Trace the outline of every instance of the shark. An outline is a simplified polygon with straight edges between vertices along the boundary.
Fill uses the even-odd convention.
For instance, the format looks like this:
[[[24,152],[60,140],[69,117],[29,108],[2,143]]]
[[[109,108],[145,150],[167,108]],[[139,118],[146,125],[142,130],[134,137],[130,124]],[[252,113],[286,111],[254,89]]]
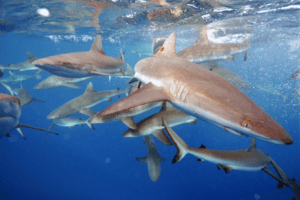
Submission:
[[[138,129],[133,129],[129,128],[123,135],[123,137],[135,137],[147,135],[151,134],[153,135],[158,139],[165,144],[170,145],[172,145],[171,144],[170,140],[166,137],[164,131],[164,127],[162,123],[163,118],[167,120],[171,127],[176,126],[181,124],[188,123],[195,124],[197,119],[197,118],[186,113],[173,107],[170,103],[167,102],[162,108],[159,112],[144,119],[137,123],[137,125]]]
[[[184,58],[190,61],[195,63],[199,63],[209,61],[225,59],[233,60],[234,62],[234,56],[241,53],[246,52],[244,57],[244,61],[246,61],[248,54],[246,51],[250,48],[250,38],[248,37],[244,42],[240,43],[214,43],[210,42],[208,38],[207,33],[208,30],[207,25],[203,25],[201,28],[200,32],[195,42],[192,46],[188,47],[177,53],[178,57]]]
[[[115,74],[117,78],[131,78],[133,77],[135,72],[134,73],[134,69],[132,69],[132,68],[127,62],[127,66],[126,70],[123,70],[123,74],[119,73],[117,73]],[[109,81],[111,80],[111,76],[109,76]]]
[[[251,87],[248,83],[247,81],[246,81],[241,77],[232,71],[224,67],[223,67],[215,61],[211,61],[209,62],[201,62],[201,67],[208,69],[214,73],[220,76],[226,80],[234,85],[243,89],[251,89]],[[159,38],[155,38],[152,42],[152,47],[153,55],[158,51],[159,51],[163,44],[166,39],[166,37],[157,37]],[[179,55],[179,54],[180,53],[176,54]]]
[[[27,52],[27,54],[28,60],[24,62],[18,64],[12,65],[14,64],[10,64],[6,67],[0,66],[0,69],[3,70],[16,70],[20,72],[25,71],[34,70],[38,70],[40,69],[31,63],[33,62],[38,59],[38,58],[29,52]]]
[[[3,83],[1,83],[10,93],[12,95],[16,94],[18,99],[20,99],[20,102],[21,106],[24,106],[32,102],[33,101],[35,101],[45,103],[45,101],[40,100],[36,98],[33,98],[27,90],[23,88],[22,84],[20,81],[21,88],[17,88],[13,89],[9,86]]]
[[[121,59],[114,58],[106,55],[103,50],[101,37],[99,34],[95,39],[91,48],[90,51],[84,52],[69,53],[52,56],[36,60],[33,63],[34,65],[51,73],[54,75],[70,78],[80,78],[90,76],[100,75],[101,76],[105,75],[110,76],[118,76],[114,74],[119,72],[124,75],[122,70],[126,65],[123,54],[121,49]]]
[[[139,157],[135,159],[141,162],[147,163],[148,167],[148,173],[150,177],[150,179],[154,182],[158,181],[161,171],[161,166],[160,162],[166,161],[164,157],[160,156],[155,143],[153,139],[149,136],[143,136],[144,143],[146,144],[147,150],[148,155],[145,157]]]
[[[10,136],[9,132],[15,129],[19,132],[24,139],[26,139],[21,129],[21,127],[35,129],[47,132],[47,130],[19,123],[19,119],[21,114],[21,107],[20,100],[17,98],[11,95],[0,93],[0,138],[5,136],[10,137]],[[52,133],[58,135],[57,133],[50,131]]]
[[[123,111],[114,113],[100,117],[98,117],[95,115],[88,120],[90,124],[91,122],[95,123],[106,123],[120,120],[131,129],[138,129],[138,128],[133,119],[134,119],[135,116],[143,113],[153,109],[164,105],[164,101],[160,101],[156,102],[148,103],[146,104],[137,106]],[[138,83],[136,84],[134,84],[131,90],[131,94],[132,93],[139,89],[139,87],[143,87]]]
[[[276,95],[284,97],[283,98],[284,102],[290,97],[289,95],[285,95],[282,93],[278,91],[274,88],[274,84],[272,83],[268,85],[256,84],[253,85],[263,91]]]
[[[81,89],[81,87],[77,86],[76,83],[78,83],[95,78],[93,77],[73,78],[69,78],[53,75],[51,76],[34,86],[34,89],[48,89],[62,87],[67,87],[77,89]]]
[[[0,78],[4,75],[4,71],[0,69]],[[0,65],[0,68],[5,66]]]
[[[104,101],[111,101],[112,97],[117,96],[124,93],[128,94],[132,86],[131,85],[126,88],[128,89],[122,90],[118,89],[109,91],[95,91],[91,82],[87,85],[85,92],[84,93],[84,94],[77,97],[64,104],[50,113],[47,117],[47,119],[52,119],[64,117],[80,112],[81,113],[91,117],[95,114],[90,108]]]
[[[298,71],[297,69],[295,73],[294,71],[294,74],[288,79],[290,80],[295,79],[300,77],[300,69],[298,69]]]
[[[72,128],[75,126],[80,125],[82,126],[83,124],[87,124],[90,128],[94,130],[95,128],[91,124],[86,121],[88,120],[82,120],[81,118],[77,119],[72,118],[68,117],[64,118],[54,119],[52,124],[51,125],[48,129],[49,130],[51,130],[54,125],[63,126],[67,127]]]
[[[169,101],[176,107],[197,118],[220,125],[228,130],[232,130],[241,134],[255,137],[276,144],[293,144],[293,139],[285,129],[244,93],[233,85],[211,71],[186,60],[176,55],[176,30],[165,41],[160,51],[151,57],[140,60],[135,66],[135,79],[141,81],[145,86],[126,97],[108,107],[102,111],[97,113],[96,117],[99,117],[118,112],[134,107],[148,103],[159,101]]]
[[[17,75],[15,74],[11,71],[9,71],[9,74],[10,76],[4,78],[0,78],[0,82],[4,82],[5,83],[9,82],[13,82],[15,83],[28,80],[34,77],[37,74],[33,75]]]

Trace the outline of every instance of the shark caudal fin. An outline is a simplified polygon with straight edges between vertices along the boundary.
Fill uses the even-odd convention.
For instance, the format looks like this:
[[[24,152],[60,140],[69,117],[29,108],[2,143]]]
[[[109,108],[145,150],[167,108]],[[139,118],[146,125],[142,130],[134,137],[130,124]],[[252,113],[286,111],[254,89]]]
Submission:
[[[157,53],[152,56],[159,57],[175,57],[176,55],[176,47],[175,49],[176,43],[176,39],[177,35],[175,30],[165,41],[163,44],[163,46],[159,48],[159,51],[155,52]]]
[[[22,127],[34,129],[46,132],[54,133],[52,134],[59,135],[57,133],[44,129],[31,126],[23,124],[18,124],[17,127]]]
[[[173,131],[169,126],[166,120],[164,118],[163,120],[163,126],[165,126],[165,128],[169,136],[173,142],[176,148],[177,148],[177,152],[173,159],[172,163],[176,163],[180,161],[188,152],[189,150],[189,146]]]

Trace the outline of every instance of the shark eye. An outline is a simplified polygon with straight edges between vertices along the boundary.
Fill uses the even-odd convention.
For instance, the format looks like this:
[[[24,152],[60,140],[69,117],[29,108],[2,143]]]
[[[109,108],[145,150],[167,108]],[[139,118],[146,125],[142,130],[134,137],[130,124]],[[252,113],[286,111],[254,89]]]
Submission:
[[[246,116],[246,117],[243,118],[242,122],[242,126],[246,128],[251,128],[252,127],[252,123],[253,123],[252,119]]]
[[[163,52],[164,48],[163,46],[159,46],[158,48],[161,52],[162,50]]]

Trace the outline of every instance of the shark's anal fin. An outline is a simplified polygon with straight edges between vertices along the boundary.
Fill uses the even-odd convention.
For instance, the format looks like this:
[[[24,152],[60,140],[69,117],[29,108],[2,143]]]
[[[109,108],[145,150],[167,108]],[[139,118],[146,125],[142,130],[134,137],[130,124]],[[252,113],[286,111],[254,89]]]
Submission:
[[[233,170],[233,168],[220,164],[217,165],[219,170],[222,169],[226,172],[224,173],[228,173]]]
[[[164,129],[159,129],[157,130],[152,132],[153,137],[154,136],[163,143],[167,145],[171,146],[173,145],[171,141],[167,136],[164,131]]]
[[[134,130],[138,129],[138,128],[134,121],[133,120],[134,116],[132,117],[126,117],[121,119],[122,122],[127,126],[132,129],[136,129]]]
[[[151,83],[148,83],[140,89],[132,93],[126,97],[110,106],[104,110],[98,113],[97,112],[97,117],[99,117],[110,114],[123,111],[131,108],[149,103],[165,100],[169,100],[169,97],[159,88],[155,86]]]
[[[146,157],[139,157],[135,159],[139,161],[142,162],[147,163],[148,159],[147,155]]]

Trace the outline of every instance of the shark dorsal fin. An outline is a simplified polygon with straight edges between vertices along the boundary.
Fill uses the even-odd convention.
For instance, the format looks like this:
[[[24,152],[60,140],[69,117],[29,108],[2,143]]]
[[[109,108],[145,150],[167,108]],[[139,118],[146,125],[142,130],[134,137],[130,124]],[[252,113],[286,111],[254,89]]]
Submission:
[[[96,51],[100,53],[105,54],[102,47],[102,42],[101,37],[99,34],[95,39],[90,50],[91,51]]]
[[[11,71],[9,71],[10,76],[11,75],[16,75]]]
[[[207,34],[207,28],[206,26],[202,26],[199,34],[195,42],[195,44],[199,44],[207,42],[209,42]]]
[[[251,151],[251,149],[255,149],[256,147],[256,139],[252,137],[251,140],[250,145],[247,151],[249,151],[247,152]]]
[[[36,58],[36,56],[35,56],[29,52],[27,52],[27,54],[28,60]]]
[[[88,93],[95,92],[95,90],[93,88],[92,82],[89,82],[84,93],[84,94]]]
[[[176,43],[176,39],[177,35],[175,30],[165,41],[162,47],[158,49],[161,49],[156,53],[152,56],[159,57],[175,57],[176,55],[176,49],[175,47]]]
[[[207,147],[206,146],[202,144],[199,148],[200,149],[206,149]]]

